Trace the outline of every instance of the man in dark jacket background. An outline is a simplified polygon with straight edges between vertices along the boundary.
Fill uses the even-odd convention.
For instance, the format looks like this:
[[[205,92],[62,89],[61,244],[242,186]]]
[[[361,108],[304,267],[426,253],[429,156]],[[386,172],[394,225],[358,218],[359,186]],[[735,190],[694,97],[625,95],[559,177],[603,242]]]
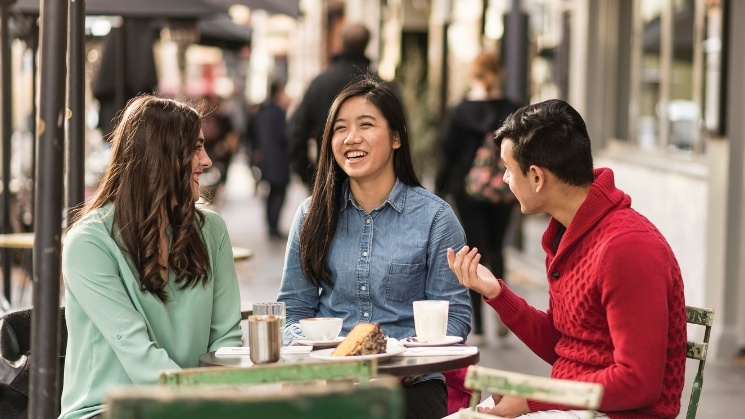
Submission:
[[[299,175],[305,184],[312,188],[312,184],[316,168],[316,162],[320,147],[322,132],[330,106],[337,94],[348,84],[352,81],[370,73],[370,60],[363,54],[370,39],[370,33],[364,25],[357,23],[351,23],[342,30],[342,52],[332,57],[332,64],[311,82],[300,104],[292,116],[290,123],[291,150],[293,170]],[[316,147],[309,152],[309,143],[315,139]]]

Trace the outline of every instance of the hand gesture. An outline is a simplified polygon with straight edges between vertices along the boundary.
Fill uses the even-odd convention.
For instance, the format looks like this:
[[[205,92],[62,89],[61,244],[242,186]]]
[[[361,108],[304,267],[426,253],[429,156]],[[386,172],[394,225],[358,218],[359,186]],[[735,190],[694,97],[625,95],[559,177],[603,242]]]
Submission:
[[[488,299],[496,297],[501,291],[501,285],[495,276],[485,267],[479,263],[481,256],[478,252],[478,248],[469,249],[469,246],[465,246],[456,253],[451,247],[447,251],[447,255],[449,268],[454,272],[461,284],[481,294]]]

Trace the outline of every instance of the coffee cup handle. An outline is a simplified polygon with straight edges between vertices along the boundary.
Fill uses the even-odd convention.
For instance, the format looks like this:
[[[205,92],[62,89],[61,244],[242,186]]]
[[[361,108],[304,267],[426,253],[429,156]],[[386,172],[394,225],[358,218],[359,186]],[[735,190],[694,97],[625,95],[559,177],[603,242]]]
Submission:
[[[305,337],[302,333],[301,329],[297,323],[293,323],[288,325],[287,324],[286,328],[292,335],[294,337],[302,339],[305,339]]]

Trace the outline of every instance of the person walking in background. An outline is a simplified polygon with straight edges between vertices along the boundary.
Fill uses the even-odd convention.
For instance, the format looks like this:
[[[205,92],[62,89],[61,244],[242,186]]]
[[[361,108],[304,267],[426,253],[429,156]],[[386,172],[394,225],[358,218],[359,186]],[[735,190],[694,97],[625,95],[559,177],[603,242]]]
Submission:
[[[476,248],[448,249],[448,263],[462,284],[479,293],[499,315],[512,332],[536,354],[552,366],[551,378],[601,383],[605,391],[596,417],[616,419],[629,418],[676,418],[680,409],[681,396],[685,380],[687,327],[684,286],[679,265],[669,244],[653,224],[631,207],[631,198],[615,187],[613,170],[606,168],[593,169],[591,143],[584,121],[577,111],[562,100],[551,100],[522,108],[510,116],[494,137],[507,169],[504,178],[515,195],[524,214],[547,213],[552,217],[542,238],[549,291],[548,310],[539,311],[509,289],[504,282],[479,263],[480,257]],[[508,417],[558,419],[584,417],[586,412],[566,412],[570,407],[527,400],[514,396],[495,397],[496,406],[481,411]]]
[[[286,192],[290,179],[290,157],[288,148],[286,115],[287,99],[285,95],[283,86],[277,83],[272,83],[270,89],[270,95],[266,102],[261,105],[249,124],[249,133],[250,141],[254,146],[252,153],[252,163],[259,166],[262,180],[269,184],[269,192],[266,201],[266,218],[269,236],[273,239],[285,239],[285,235],[279,231],[278,225],[282,208],[285,200]]]
[[[469,195],[466,191],[465,179],[471,168],[478,148],[483,145],[486,137],[491,138],[495,129],[499,128],[508,115],[518,109],[520,106],[501,96],[499,88],[501,81],[501,69],[497,56],[490,52],[482,52],[475,57],[470,66],[471,88],[463,100],[450,110],[442,129],[439,141],[440,166],[436,175],[435,192],[442,197],[451,196],[465,231],[468,245],[479,248],[482,256],[482,264],[489,267],[500,278],[504,278],[505,271],[503,243],[515,200],[506,199],[501,202],[494,202]],[[481,296],[476,291],[470,291],[473,311],[473,335],[483,335],[483,326]],[[498,334],[503,337],[508,331],[500,322]]]
[[[95,196],[75,217],[64,239],[61,264],[65,290],[65,316],[68,333],[60,418],[94,417],[104,411],[104,399],[113,386],[156,384],[161,370],[197,367],[200,354],[228,346],[241,346],[240,297],[231,244],[225,223],[217,213],[194,206],[200,195],[200,176],[212,164],[205,150],[199,112],[177,101],[141,95],[129,103],[113,133],[111,159]]]
[[[216,177],[209,186],[209,198],[214,199],[218,189],[224,186],[227,180],[228,170],[232,158],[238,147],[239,138],[237,133],[229,116],[223,107],[223,100],[215,94],[210,94],[203,97],[201,107],[207,112],[202,117],[202,130],[204,134],[205,144],[205,148],[209,156],[213,163],[213,167],[209,170],[216,173]]]
[[[338,317],[343,319],[342,335],[346,335],[358,323],[376,322],[388,336],[398,339],[415,336],[413,302],[419,300],[449,300],[447,335],[465,338],[470,330],[470,307],[468,293],[449,269],[445,257],[447,247],[459,247],[465,245],[465,235],[451,207],[442,199],[422,188],[413,167],[404,110],[392,84],[366,78],[345,88],[334,101],[324,130],[317,176],[312,195],[303,202],[297,211],[291,227],[278,299],[286,304],[288,325],[310,317]],[[447,390],[442,373],[421,375],[402,380],[407,418],[440,418],[447,415]]]
[[[337,94],[352,81],[371,73],[370,66],[370,60],[365,55],[365,50],[370,38],[369,30],[363,25],[359,23],[353,23],[346,26],[342,31],[342,52],[332,57],[332,64],[312,81],[307,89],[301,102],[290,118],[291,152],[293,169],[303,181],[311,190],[317,164],[315,160],[320,153],[320,145],[322,132],[329,108]],[[311,140],[315,140],[315,149],[309,150],[309,144]]]

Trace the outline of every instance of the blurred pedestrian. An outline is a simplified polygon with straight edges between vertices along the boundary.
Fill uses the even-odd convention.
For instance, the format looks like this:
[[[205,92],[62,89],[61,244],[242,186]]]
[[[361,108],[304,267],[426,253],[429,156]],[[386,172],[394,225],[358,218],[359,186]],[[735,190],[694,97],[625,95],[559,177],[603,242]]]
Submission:
[[[287,100],[283,86],[277,83],[271,83],[270,94],[266,102],[261,105],[249,124],[249,133],[250,141],[255,147],[252,151],[253,164],[257,164],[260,169],[261,179],[269,185],[269,191],[266,201],[266,219],[269,237],[273,239],[282,239],[286,238],[285,234],[281,233],[278,227],[281,211],[285,200],[286,192],[290,179],[290,156],[288,147],[286,114]]]
[[[86,418],[98,415],[104,410],[104,399],[114,385],[156,385],[161,370],[197,367],[199,355],[227,346],[241,346],[239,287],[226,224],[216,212],[194,206],[200,195],[199,183],[202,172],[212,164],[205,151],[199,112],[177,101],[141,95],[129,103],[113,133],[111,159],[96,194],[76,217],[64,240],[62,255],[62,271],[65,288],[65,316],[68,333],[60,418]]]
[[[320,145],[322,132],[329,108],[337,94],[352,81],[370,73],[370,59],[365,56],[365,50],[370,38],[369,30],[363,25],[359,23],[353,23],[346,26],[342,31],[342,51],[332,57],[332,64],[311,82],[300,104],[293,114],[290,121],[291,149],[293,170],[299,175],[303,182],[311,188],[317,165],[316,160],[320,153]],[[309,150],[310,140],[315,140],[316,149]]]
[[[490,52],[482,52],[475,57],[470,66],[470,90],[458,104],[450,110],[443,126],[439,141],[440,166],[436,178],[435,192],[442,197],[450,196],[455,206],[466,234],[468,246],[479,248],[482,256],[482,263],[487,266],[500,278],[504,278],[504,255],[503,244],[514,201],[502,202],[493,202],[472,197],[465,191],[465,179],[473,164],[477,149],[484,144],[485,138],[493,136],[493,132],[499,127],[509,114],[518,109],[518,105],[502,97],[500,92],[501,70],[497,56]],[[473,335],[483,335],[482,301],[480,294],[470,290],[473,313]],[[498,332],[502,337],[507,333],[507,329],[500,322]]]
[[[208,198],[214,198],[218,189],[224,186],[227,180],[228,169],[233,156],[237,149],[240,140],[230,117],[224,108],[223,100],[215,94],[208,94],[203,97],[201,107],[206,112],[202,117],[202,129],[205,141],[205,148],[213,164],[208,173],[214,176],[210,181]]]

